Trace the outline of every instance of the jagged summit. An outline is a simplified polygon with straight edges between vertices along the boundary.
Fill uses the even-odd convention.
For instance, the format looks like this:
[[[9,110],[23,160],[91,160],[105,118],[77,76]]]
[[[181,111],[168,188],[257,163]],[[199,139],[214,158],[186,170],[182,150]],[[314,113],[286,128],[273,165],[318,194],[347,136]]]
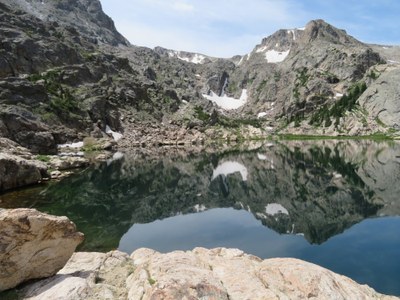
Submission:
[[[261,43],[255,46],[252,52],[242,57],[238,64],[242,64],[244,60],[249,60],[253,56],[261,56],[259,54],[263,55],[267,62],[272,63],[279,63],[285,60],[293,48],[294,49],[298,49],[308,47],[312,44],[324,44],[350,46],[365,46],[364,44],[347,34],[345,30],[342,30],[335,27],[321,19],[309,21],[304,28],[285,29],[281,29],[269,36],[262,39]]]
[[[89,38],[95,43],[100,43],[109,44],[116,46],[120,44],[129,46],[129,42],[116,30],[113,20],[103,12],[101,4],[99,0],[60,0],[56,1],[52,0],[1,0],[0,2],[5,4],[12,8],[21,10],[44,21],[51,22],[66,26],[73,27],[81,34]]]
[[[345,45],[354,44],[361,45],[362,43],[348,34],[345,30],[339,29],[335,27],[321,19],[316,19],[318,20],[313,20],[307,23],[305,27],[302,35],[302,39],[299,39],[304,43],[308,43],[317,40],[324,41],[335,44],[341,44]]]

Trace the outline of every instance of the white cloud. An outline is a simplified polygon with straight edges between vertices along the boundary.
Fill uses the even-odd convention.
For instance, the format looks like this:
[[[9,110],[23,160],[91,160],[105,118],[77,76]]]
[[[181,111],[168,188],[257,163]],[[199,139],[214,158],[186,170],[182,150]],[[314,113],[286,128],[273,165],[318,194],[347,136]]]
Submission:
[[[172,8],[175,10],[183,12],[190,12],[194,10],[194,6],[188,3],[179,1],[180,2],[176,1],[172,4]]]

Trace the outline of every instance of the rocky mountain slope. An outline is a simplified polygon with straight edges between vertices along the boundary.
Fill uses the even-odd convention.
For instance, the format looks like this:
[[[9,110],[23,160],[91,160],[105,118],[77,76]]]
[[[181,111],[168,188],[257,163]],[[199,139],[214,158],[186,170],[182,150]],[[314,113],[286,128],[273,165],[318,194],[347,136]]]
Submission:
[[[99,138],[111,138],[111,131],[126,134],[121,146],[174,143],[185,139],[190,143],[202,143],[206,140],[230,139],[235,140],[274,133],[329,134],[359,135],[376,133],[395,135],[398,130],[398,103],[399,87],[397,83],[399,48],[364,44],[321,20],[310,21],[303,29],[280,30],[265,39],[249,54],[228,59],[219,59],[200,54],[158,48],[154,49],[132,46],[117,32],[111,19],[103,13],[100,1],[72,0],[47,1],[43,0],[0,0],[0,136],[16,142],[34,153],[45,154],[57,153],[57,144],[82,140],[86,137]]]

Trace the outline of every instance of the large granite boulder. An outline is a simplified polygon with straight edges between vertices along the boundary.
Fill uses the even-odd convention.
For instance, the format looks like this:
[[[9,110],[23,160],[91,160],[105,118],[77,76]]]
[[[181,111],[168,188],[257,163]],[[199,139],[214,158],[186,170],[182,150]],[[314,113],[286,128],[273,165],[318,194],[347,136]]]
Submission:
[[[0,291],[12,288],[27,280],[48,277],[53,275],[63,267],[69,259],[77,247],[83,240],[83,234],[76,231],[76,227],[68,218],[52,216],[39,212],[33,209],[20,209],[10,210],[0,209]]]
[[[150,249],[139,249],[130,256],[118,251],[106,253],[75,253],[65,267],[54,277],[35,283],[24,288],[22,297],[32,300],[77,299],[154,299],[229,299],[233,300],[256,299],[400,299],[395,297],[382,295],[365,285],[360,285],[350,279],[313,264],[296,259],[282,258],[262,260],[254,256],[245,254],[241,250],[220,248],[208,250],[203,248],[197,248],[189,252],[178,251],[162,254]]]

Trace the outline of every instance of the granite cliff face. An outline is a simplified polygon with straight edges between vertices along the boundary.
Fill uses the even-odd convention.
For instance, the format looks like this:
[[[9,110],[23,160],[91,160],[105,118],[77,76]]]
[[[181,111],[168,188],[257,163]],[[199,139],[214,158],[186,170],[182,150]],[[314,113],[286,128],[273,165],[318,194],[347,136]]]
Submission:
[[[120,45],[129,45],[129,43],[115,28],[113,20],[103,12],[101,4],[99,0],[63,0],[59,1],[41,0],[19,0],[13,1],[9,0],[5,0],[1,2],[12,7],[16,7],[22,11],[30,14],[44,22],[67,27],[73,28],[86,37],[95,44],[99,44],[103,43],[110,44],[115,46]]]

